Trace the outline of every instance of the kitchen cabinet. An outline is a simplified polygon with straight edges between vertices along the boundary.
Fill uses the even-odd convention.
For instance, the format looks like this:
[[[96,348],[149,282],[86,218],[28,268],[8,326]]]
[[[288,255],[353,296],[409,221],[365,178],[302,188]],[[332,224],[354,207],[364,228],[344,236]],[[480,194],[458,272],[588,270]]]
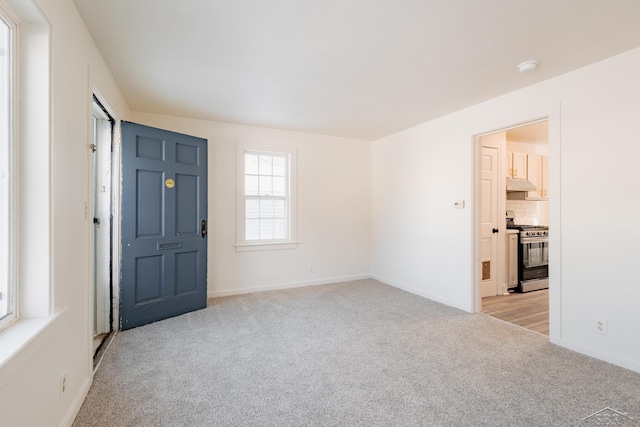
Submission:
[[[507,233],[506,245],[507,265],[507,288],[510,289],[517,287],[518,283],[518,230],[508,230]]]
[[[513,152],[507,151],[507,178],[524,180],[527,179],[527,154],[520,152]]]
[[[548,199],[548,194],[549,172],[548,156],[542,156],[542,165],[541,182],[542,196],[544,199]]]
[[[527,155],[527,179],[536,186],[537,191],[532,191],[528,193],[528,199],[547,199],[548,195],[547,193],[548,177],[548,156],[544,156],[532,154]]]

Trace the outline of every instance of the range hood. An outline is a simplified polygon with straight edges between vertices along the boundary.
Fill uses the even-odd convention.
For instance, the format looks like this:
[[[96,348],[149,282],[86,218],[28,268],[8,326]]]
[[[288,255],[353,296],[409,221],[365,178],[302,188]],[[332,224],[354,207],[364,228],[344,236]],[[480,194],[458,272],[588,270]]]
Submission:
[[[538,191],[534,184],[529,181],[525,180],[506,179],[506,190],[509,194],[509,192],[523,192]]]
[[[542,200],[537,194],[537,190],[534,184],[526,180],[522,180],[506,179],[506,196],[507,200]],[[535,192],[533,196],[528,196],[531,194],[528,192]]]

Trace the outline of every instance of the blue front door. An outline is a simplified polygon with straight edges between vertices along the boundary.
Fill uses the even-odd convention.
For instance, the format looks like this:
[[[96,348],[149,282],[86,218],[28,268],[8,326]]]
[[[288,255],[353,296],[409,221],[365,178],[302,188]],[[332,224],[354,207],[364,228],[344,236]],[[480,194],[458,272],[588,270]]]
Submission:
[[[125,330],[206,307],[207,247],[206,227],[207,213],[207,140],[127,122],[122,122],[122,220],[121,225],[122,249],[120,311],[121,329]]]

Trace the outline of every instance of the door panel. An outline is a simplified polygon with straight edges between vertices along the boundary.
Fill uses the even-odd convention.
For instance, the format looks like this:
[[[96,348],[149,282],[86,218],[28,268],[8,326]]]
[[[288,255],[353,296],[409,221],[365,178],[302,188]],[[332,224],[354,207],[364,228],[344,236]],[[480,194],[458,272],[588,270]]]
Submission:
[[[164,160],[165,145],[163,140],[148,138],[140,136],[136,139],[136,157],[140,159],[160,160]]]
[[[160,298],[161,296],[163,273],[163,255],[157,255],[159,256],[139,257],[135,259],[135,277],[136,281],[135,294],[135,305],[143,304]]]
[[[207,140],[127,122],[122,123],[122,254],[121,329],[125,330],[206,307],[207,239],[201,233],[200,221],[207,219]]]
[[[180,174],[176,174],[175,184],[176,182],[176,231],[177,235],[184,236],[188,235],[193,236],[198,235],[200,231],[197,204],[192,202],[197,199],[199,180],[199,176]]]
[[[137,189],[136,212],[137,225],[136,226],[136,236],[140,238],[145,237],[162,237],[163,229],[163,192],[162,188],[164,180],[164,175],[162,172],[138,170],[136,184]]]
[[[182,280],[177,280],[176,293],[183,293],[193,291],[197,288],[198,256],[197,252],[185,252],[176,254],[176,277],[180,277]]]
[[[199,148],[183,144],[176,144],[176,162],[180,164],[193,165],[198,165],[198,149]]]

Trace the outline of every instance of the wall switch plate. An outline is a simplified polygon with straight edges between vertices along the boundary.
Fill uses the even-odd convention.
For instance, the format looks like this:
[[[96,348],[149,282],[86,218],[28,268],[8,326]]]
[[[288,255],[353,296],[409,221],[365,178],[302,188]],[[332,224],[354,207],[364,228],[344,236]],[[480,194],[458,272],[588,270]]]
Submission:
[[[454,208],[459,209],[464,209],[465,205],[465,201],[463,200],[455,200],[454,203]]]

